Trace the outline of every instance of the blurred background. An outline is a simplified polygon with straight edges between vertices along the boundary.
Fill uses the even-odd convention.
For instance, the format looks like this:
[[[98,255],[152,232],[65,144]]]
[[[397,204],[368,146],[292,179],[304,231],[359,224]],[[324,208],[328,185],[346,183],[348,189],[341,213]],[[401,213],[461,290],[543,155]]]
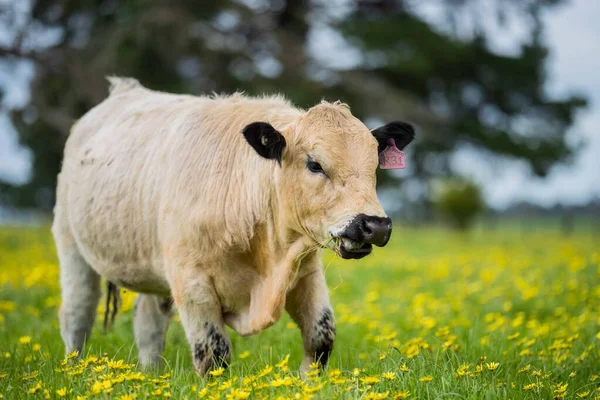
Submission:
[[[386,209],[397,218],[416,224],[443,221],[458,229],[467,229],[477,219],[491,223],[505,217],[550,217],[568,232],[578,220],[593,221],[600,217],[600,35],[600,2],[588,0],[220,0],[187,1],[181,0],[0,0],[0,222],[31,222],[50,218],[64,143],[73,122],[107,96],[106,75],[133,76],[149,88],[178,93],[207,94],[213,92],[282,93],[300,107],[309,107],[323,99],[344,101],[370,128],[397,119],[411,121],[419,127],[418,139],[407,149],[408,169],[378,174],[380,193]]]

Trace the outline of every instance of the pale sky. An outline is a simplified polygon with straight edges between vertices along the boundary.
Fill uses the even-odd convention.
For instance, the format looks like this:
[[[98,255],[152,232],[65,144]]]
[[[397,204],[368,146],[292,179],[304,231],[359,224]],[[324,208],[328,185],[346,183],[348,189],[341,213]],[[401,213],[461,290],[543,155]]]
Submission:
[[[600,23],[600,1],[586,0],[574,0],[569,4],[545,15],[546,27],[546,41],[550,44],[551,54],[548,70],[551,78],[549,92],[558,95],[574,91],[585,94],[590,102],[588,109],[580,114],[576,124],[568,133],[569,140],[576,142],[583,140],[587,143],[583,150],[571,165],[556,166],[545,180],[532,177],[525,163],[494,157],[483,157],[477,151],[467,148],[459,150],[454,156],[452,165],[458,171],[475,179],[483,185],[487,201],[495,208],[502,208],[518,201],[525,200],[548,206],[558,203],[567,204],[583,204],[595,197],[600,197]],[[26,182],[30,172],[30,157],[28,151],[19,147],[16,134],[8,122],[7,116],[0,113],[0,177],[16,182]],[[4,101],[11,106],[26,103],[28,95],[23,89],[34,74],[33,68],[23,65],[15,70],[0,69],[0,84],[8,89]],[[503,27],[495,26],[494,18],[484,16],[485,20],[490,20],[488,30],[494,33],[493,47],[500,52],[511,53],[523,32],[522,27],[514,24]],[[320,55],[336,53],[322,51],[324,47],[335,47],[338,51],[334,59],[352,60],[351,48],[347,49],[346,57],[339,57],[340,39],[325,28],[314,31],[309,50],[318,47]],[[441,24],[434,2],[422,2],[422,14],[432,21]]]
[[[545,180],[530,175],[526,163],[508,159],[483,157],[478,151],[468,148],[459,150],[453,158],[453,168],[476,180],[484,186],[486,199],[494,208],[502,208],[519,201],[524,200],[547,206],[551,206],[558,203],[566,205],[584,204],[595,197],[600,198],[600,23],[600,1],[586,0],[573,0],[567,4],[545,14],[546,39],[551,51],[548,69],[550,84],[547,89],[550,94],[559,95],[573,92],[587,95],[589,102],[588,108],[579,115],[574,126],[568,131],[568,141],[576,143],[582,140],[586,142],[585,147],[572,164],[555,166]],[[516,50],[516,46],[525,31],[521,26],[509,23],[509,27],[497,27],[492,16],[484,16],[487,31],[494,33],[490,36],[494,50],[509,54]],[[423,14],[441,26],[441,21],[436,21],[440,14],[435,8],[435,2],[423,2],[433,6],[424,8]],[[483,4],[490,2],[482,0]]]

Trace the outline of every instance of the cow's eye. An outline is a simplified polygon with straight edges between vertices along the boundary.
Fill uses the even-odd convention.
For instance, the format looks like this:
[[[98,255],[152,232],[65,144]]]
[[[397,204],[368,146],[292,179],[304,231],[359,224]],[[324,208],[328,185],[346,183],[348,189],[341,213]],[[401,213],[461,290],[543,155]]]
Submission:
[[[317,162],[309,158],[307,162],[307,167],[311,172],[316,173],[320,173],[325,174],[325,173],[321,165]]]

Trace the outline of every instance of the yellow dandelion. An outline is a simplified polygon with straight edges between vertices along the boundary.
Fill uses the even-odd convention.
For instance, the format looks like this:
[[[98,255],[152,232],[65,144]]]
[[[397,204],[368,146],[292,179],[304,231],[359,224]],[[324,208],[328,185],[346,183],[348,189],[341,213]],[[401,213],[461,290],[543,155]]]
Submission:
[[[42,383],[41,381],[37,381],[37,382],[35,385],[28,389],[28,393],[30,394],[34,394],[40,391],[42,387]]]
[[[258,375],[259,379],[261,377],[263,377],[271,373],[273,369],[273,367],[269,365],[267,365]],[[311,363],[311,367],[312,369],[312,365]],[[315,371],[317,371],[316,369]]]
[[[529,371],[531,369],[531,365],[529,364],[524,367],[523,367],[517,371],[517,373],[521,373]]]
[[[251,354],[249,351],[246,351],[242,352],[239,356],[240,359],[244,359],[248,358]]]
[[[384,379],[391,380],[395,379],[396,375],[396,373],[392,372],[386,372],[382,374],[382,376]]]
[[[233,389],[232,391],[227,394],[226,398],[227,400],[248,399],[250,396],[250,392],[242,390],[243,389]]]
[[[490,362],[485,364],[486,368],[490,371],[492,371],[496,370],[499,366],[500,364],[497,362]]]
[[[432,381],[433,379],[433,377],[431,376],[423,376],[419,378],[420,383],[421,382],[423,382],[427,383]]]
[[[32,348],[33,351],[40,351],[41,349],[41,345],[38,343],[37,343],[33,345]]]
[[[136,394],[125,394],[127,395],[122,395],[117,399],[120,400],[135,400],[137,396]]]
[[[387,356],[385,353],[383,353],[379,355],[379,359],[380,361],[385,359]]]
[[[555,385],[553,393],[553,395],[555,399],[561,399],[565,397],[567,393],[568,389],[568,384],[564,384],[560,383],[556,385]]]
[[[370,385],[378,383],[381,381],[379,377],[373,376],[368,376],[366,377],[360,378],[360,381],[364,384]]]
[[[72,359],[77,357],[79,353],[76,349],[75,351],[74,351],[70,353],[66,356],[66,359]]]
[[[403,363],[400,367],[400,371],[404,372],[408,372],[409,370],[409,369],[406,363]]]
[[[28,344],[31,342],[31,337],[29,336],[23,336],[19,338],[19,343],[23,345]]]
[[[66,387],[61,388],[56,390],[56,395],[59,397],[65,397],[67,395],[67,391]]]
[[[470,368],[469,364],[465,363],[464,362],[457,370],[457,375],[460,377],[467,376],[469,373],[469,368]]]
[[[360,369],[356,368],[354,368],[352,374],[352,375],[356,377],[360,375],[361,372]]]
[[[389,398],[389,391],[388,391],[381,393],[375,392],[371,392],[367,394],[366,394],[364,398],[367,400],[380,400]]]
[[[577,393],[577,397],[580,398],[584,398],[588,397],[588,395],[592,392],[589,390],[584,391],[579,393]]]
[[[409,392],[411,391],[401,391],[397,392],[392,395],[392,399],[396,400],[405,399],[409,397],[411,393]]]
[[[290,356],[288,353],[276,366],[277,367],[280,369],[287,370],[287,367]]]
[[[523,389],[527,391],[530,390],[532,390],[538,387],[538,384],[536,383],[532,383],[530,384],[524,385]]]
[[[574,371],[572,371],[569,375],[570,378],[572,378],[576,376],[578,374]]]
[[[164,394],[163,392],[163,397],[167,398],[171,398],[172,396],[173,395],[169,392],[165,392]]]
[[[216,369],[209,372],[210,375],[214,377],[222,376],[225,370],[222,366],[221,368]]]

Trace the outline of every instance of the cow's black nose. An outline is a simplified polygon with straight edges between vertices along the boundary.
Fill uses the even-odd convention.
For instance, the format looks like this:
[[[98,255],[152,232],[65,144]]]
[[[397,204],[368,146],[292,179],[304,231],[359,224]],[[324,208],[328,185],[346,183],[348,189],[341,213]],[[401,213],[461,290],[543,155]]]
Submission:
[[[364,242],[380,246],[385,246],[389,240],[391,235],[392,225],[391,219],[388,217],[385,218],[373,216],[366,216],[361,224],[364,237]]]
[[[357,242],[361,242],[371,244],[382,247],[386,245],[391,235],[392,227],[392,223],[390,217],[384,217],[370,216],[363,214],[358,214],[342,235]]]

